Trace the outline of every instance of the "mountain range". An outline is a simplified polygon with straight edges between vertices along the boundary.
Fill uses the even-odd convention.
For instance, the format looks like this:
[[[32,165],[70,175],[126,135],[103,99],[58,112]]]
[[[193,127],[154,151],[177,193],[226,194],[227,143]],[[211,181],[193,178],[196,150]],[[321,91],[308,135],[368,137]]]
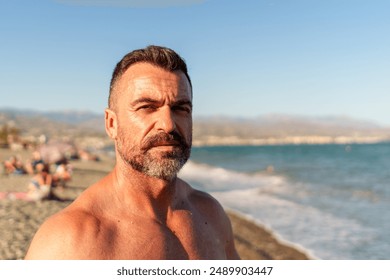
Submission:
[[[382,126],[372,122],[350,118],[345,116],[310,117],[276,114],[272,115],[264,115],[253,118],[244,118],[221,116],[194,117],[194,144],[207,144],[215,145],[220,144],[274,144],[297,143],[356,142],[377,142],[390,140],[390,128]],[[104,115],[91,112],[79,111],[48,111],[22,110],[11,108],[0,108],[0,126],[7,124],[18,128],[23,135],[38,135],[43,134],[51,136],[67,135],[71,137],[78,136],[99,136],[106,137],[104,133]]]

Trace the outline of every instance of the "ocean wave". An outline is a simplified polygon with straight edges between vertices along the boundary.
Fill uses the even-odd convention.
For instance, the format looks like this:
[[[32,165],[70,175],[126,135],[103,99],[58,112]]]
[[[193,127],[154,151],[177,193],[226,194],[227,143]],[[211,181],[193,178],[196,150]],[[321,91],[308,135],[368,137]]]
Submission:
[[[350,248],[357,248],[362,244],[372,241],[376,236],[375,232],[355,220],[339,217],[316,206],[305,204],[305,196],[311,196],[304,183],[291,182],[284,176],[267,172],[251,174],[229,170],[219,167],[195,163],[190,161],[181,171],[180,176],[194,187],[210,193],[225,207],[251,217],[259,223],[270,229],[282,240],[288,240],[287,243],[294,244],[298,247],[303,248],[314,258],[331,259],[351,259],[355,258],[350,253]]]
[[[282,191],[280,187],[284,186],[286,180],[283,176],[275,175],[271,173],[259,173],[249,174],[230,170],[220,167],[197,163],[189,161],[180,172],[179,176],[186,180],[191,182],[194,186],[203,190],[212,191],[223,191],[238,190],[251,189],[255,188],[264,192],[274,192]]]

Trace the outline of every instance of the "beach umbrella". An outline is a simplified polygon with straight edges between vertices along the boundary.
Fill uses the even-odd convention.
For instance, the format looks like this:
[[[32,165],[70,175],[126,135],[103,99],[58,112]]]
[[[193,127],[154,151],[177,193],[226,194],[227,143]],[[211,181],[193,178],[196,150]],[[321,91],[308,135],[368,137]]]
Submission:
[[[69,143],[63,142],[50,142],[52,143],[45,144],[41,146],[38,150],[40,153],[43,161],[47,163],[54,163],[69,157],[69,155],[73,154],[77,151],[76,150],[75,146]]]

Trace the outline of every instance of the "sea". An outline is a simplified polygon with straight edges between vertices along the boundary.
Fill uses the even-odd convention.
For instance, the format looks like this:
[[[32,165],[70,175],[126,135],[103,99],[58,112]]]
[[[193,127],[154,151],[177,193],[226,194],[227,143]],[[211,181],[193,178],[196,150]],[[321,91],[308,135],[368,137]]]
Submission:
[[[180,172],[180,176],[194,187],[212,194],[226,208],[236,212],[269,229],[278,239],[307,253],[311,258],[330,260],[390,260],[390,142],[377,144],[350,144],[255,146],[232,146],[194,147],[189,161]]]

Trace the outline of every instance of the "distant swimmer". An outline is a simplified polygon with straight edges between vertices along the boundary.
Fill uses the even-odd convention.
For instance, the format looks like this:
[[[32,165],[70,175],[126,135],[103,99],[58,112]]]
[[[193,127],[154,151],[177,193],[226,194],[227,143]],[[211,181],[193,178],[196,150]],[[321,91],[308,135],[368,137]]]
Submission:
[[[220,204],[209,194],[193,189],[190,185],[177,177],[179,171],[189,158],[192,144],[192,113],[193,97],[192,86],[185,62],[177,53],[166,47],[150,46],[129,53],[117,64],[111,80],[109,100],[109,107],[105,111],[105,126],[108,136],[115,142],[116,164],[111,173],[85,191],[68,207],[48,219],[37,232],[26,255],[26,259],[221,259],[240,259],[234,244],[232,229],[230,221]]]
[[[272,165],[268,165],[266,169],[267,172],[269,173],[273,173],[274,171],[274,166]]]

